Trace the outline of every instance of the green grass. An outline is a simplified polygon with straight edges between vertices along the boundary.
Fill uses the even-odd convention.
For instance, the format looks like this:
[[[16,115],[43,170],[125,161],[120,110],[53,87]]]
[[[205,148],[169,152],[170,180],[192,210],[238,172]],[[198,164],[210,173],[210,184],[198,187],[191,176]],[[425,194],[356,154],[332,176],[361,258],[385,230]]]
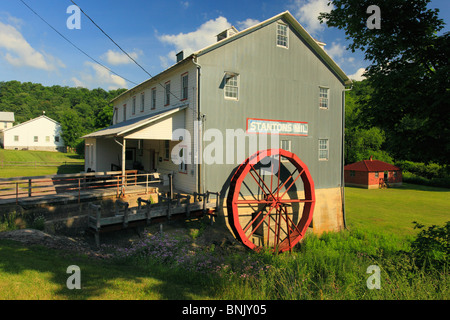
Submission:
[[[161,267],[153,270],[101,261],[94,261],[82,256],[65,255],[53,250],[38,246],[26,247],[15,242],[2,240],[0,244],[0,299],[18,300],[27,299],[53,300],[70,299],[149,299],[157,300],[168,299],[207,299],[214,295],[211,289],[205,288],[199,283],[185,281],[178,281],[177,277],[170,277]],[[81,290],[71,290],[67,288],[66,282],[70,274],[65,273],[70,265],[76,265],[80,267],[81,273]]]
[[[18,150],[8,150],[0,149],[0,177],[6,178],[20,176],[33,176],[50,175],[72,173],[78,173],[84,170],[84,159],[76,154],[44,151]],[[24,162],[39,163],[60,162],[62,165],[49,167],[31,165],[27,166],[2,166],[2,162]],[[80,165],[63,165],[64,162],[78,163]]]
[[[346,187],[346,206],[349,229],[338,233],[326,233],[320,236],[309,233],[292,254],[244,253],[224,254],[212,245],[197,249],[195,257],[191,255],[192,247],[185,247],[180,236],[146,238],[113,260],[99,261],[36,246],[27,246],[9,241],[0,241],[0,299],[216,299],[220,300],[331,299],[379,299],[400,300],[413,299],[450,300],[450,280],[448,269],[430,270],[419,267],[410,253],[411,243],[418,231],[412,229],[412,220],[427,225],[443,225],[448,219],[449,206],[448,199],[450,190],[404,184],[403,188],[382,190],[369,190]],[[66,268],[70,265],[78,265],[81,269],[82,290],[70,290],[66,288]],[[368,278],[367,267],[377,265],[381,270],[381,290],[368,290],[366,283]],[[197,238],[208,226],[199,223],[197,232],[189,232],[188,237]]]
[[[412,235],[416,233],[413,229],[412,221],[416,221],[426,225],[441,225],[450,220],[450,189],[431,187],[404,183],[401,187],[395,188],[367,190],[367,189],[348,187],[345,188],[346,212],[347,221],[350,228],[369,229],[376,232],[385,232],[397,235]]]

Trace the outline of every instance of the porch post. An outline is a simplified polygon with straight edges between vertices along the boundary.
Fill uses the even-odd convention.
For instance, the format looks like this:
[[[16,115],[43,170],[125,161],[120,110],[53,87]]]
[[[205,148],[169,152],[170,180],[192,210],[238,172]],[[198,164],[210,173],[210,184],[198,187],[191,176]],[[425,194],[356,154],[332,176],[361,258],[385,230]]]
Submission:
[[[126,140],[127,139],[123,138],[122,149],[122,184],[122,194],[125,184],[125,173],[126,155]]]

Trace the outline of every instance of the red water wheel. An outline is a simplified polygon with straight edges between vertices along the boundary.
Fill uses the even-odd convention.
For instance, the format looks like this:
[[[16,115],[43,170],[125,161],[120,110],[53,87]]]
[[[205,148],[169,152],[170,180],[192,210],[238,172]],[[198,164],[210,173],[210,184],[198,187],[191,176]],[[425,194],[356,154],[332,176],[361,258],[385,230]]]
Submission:
[[[314,184],[307,166],[294,154],[282,149],[270,149],[257,152],[243,162],[238,168],[232,178],[227,199],[227,206],[229,223],[237,239],[251,249],[256,250],[265,247],[271,248],[275,252],[284,252],[290,250],[301,240],[312,220],[315,202]]]

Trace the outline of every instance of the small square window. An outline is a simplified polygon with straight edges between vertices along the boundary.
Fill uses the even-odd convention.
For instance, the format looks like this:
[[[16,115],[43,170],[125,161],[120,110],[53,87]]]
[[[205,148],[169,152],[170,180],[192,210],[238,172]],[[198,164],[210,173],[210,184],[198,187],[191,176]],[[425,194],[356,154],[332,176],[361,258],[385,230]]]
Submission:
[[[328,160],[329,158],[329,150],[328,139],[319,139],[319,160]]]
[[[59,136],[55,136],[55,142],[59,142],[60,141],[60,137]]]
[[[38,142],[38,136],[34,136],[34,142]]]

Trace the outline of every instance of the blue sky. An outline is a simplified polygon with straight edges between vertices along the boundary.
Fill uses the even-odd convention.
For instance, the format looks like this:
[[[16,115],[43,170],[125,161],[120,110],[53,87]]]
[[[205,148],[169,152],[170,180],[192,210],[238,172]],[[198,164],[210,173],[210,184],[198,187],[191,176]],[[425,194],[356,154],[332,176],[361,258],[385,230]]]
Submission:
[[[327,10],[328,0],[273,0],[269,1],[243,0],[239,1],[189,0],[156,1],[130,0],[74,0],[85,12],[147,71],[153,76],[174,63],[175,55],[179,50],[192,51],[200,49],[214,42],[214,36],[231,25],[241,30],[285,11],[289,10],[313,37],[325,43],[327,52],[350,77],[357,79],[367,65],[361,53],[352,53],[345,49],[346,43],[345,36],[342,31],[319,24],[316,18],[319,12]],[[106,90],[122,87],[130,88],[135,85],[129,81],[140,83],[148,79],[148,75],[128,58],[81,13],[80,29],[68,29],[66,20],[73,15],[66,10],[72,3],[68,0],[23,0],[51,25],[89,55],[121,76],[117,76],[95,63],[72,46],[28,9],[20,0],[2,0],[0,6],[0,81],[17,80],[23,82],[34,82],[46,85],[81,86],[91,89],[100,87]],[[441,9],[440,17],[448,24],[450,16],[448,0],[432,0],[430,7]],[[449,25],[444,30],[449,31]]]

